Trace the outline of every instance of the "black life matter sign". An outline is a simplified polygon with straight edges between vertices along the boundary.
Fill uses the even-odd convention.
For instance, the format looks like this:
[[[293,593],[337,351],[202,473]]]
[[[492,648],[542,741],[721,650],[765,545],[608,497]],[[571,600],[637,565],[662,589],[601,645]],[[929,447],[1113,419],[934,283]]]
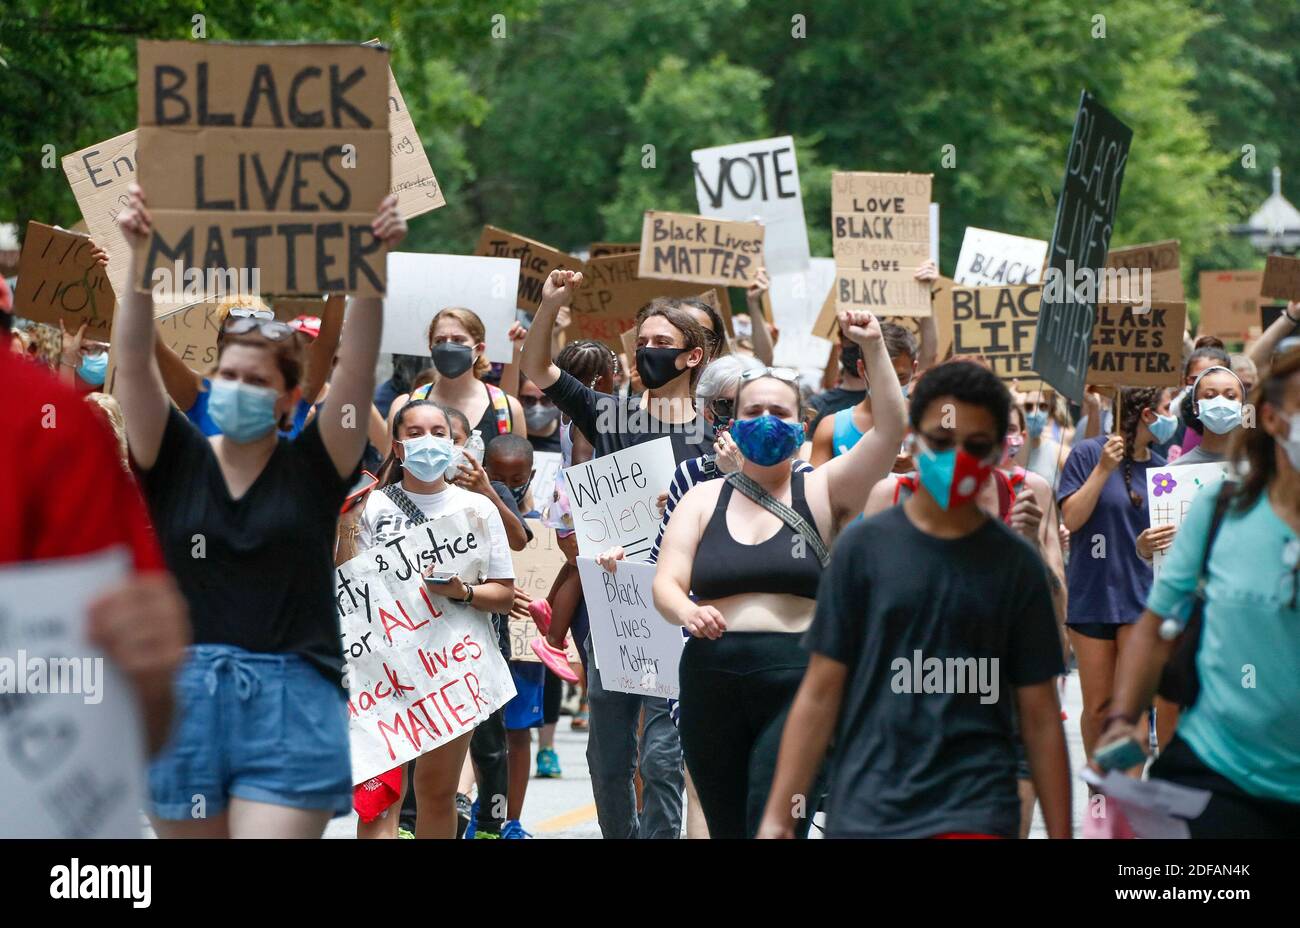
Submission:
[[[1106,262],[1121,186],[1133,135],[1132,130],[1083,90],[1071,138],[1066,171],[1049,250],[1032,365],[1042,378],[1063,394],[1080,402],[1084,392],[1097,304],[1097,279]]]

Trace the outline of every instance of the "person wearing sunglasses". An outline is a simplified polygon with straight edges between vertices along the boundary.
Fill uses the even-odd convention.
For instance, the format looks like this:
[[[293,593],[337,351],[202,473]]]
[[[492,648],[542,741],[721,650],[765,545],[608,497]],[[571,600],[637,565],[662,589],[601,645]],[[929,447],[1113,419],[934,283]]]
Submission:
[[[977,493],[1002,456],[1011,396],[995,375],[977,363],[946,362],[924,373],[912,389],[909,414],[921,487],[904,502],[848,528],[838,542],[816,602],[816,616],[804,640],[812,655],[782,735],[776,775],[763,817],[760,837],[792,837],[810,811],[803,802],[834,739],[826,814],[826,837],[1017,836],[1020,817],[1013,743],[1017,717],[1049,836],[1070,835],[1070,776],[1055,679],[1065,671],[1044,563],[1024,538],[978,506]]]
[[[560,409],[533,381],[521,376],[518,397],[527,427],[527,437],[536,452],[561,453]]]
[[[828,550],[843,527],[860,513],[871,486],[889,472],[905,430],[903,398],[875,317],[868,312],[852,311],[840,314],[840,331],[862,349],[868,375],[877,385],[874,428],[851,450],[808,474],[790,465],[805,439],[797,371],[759,367],[741,374],[730,435],[742,455],[740,471],[723,479],[699,482],[682,497],[662,539],[653,590],[655,606],[663,617],[691,633],[681,657],[681,739],[712,838],[753,837],[770,786],[780,730],[808,660],[799,641],[811,623]]]
[[[320,837],[329,819],[352,808],[352,790],[347,705],[334,586],[335,533],[340,511],[358,473],[367,433],[353,426],[353,410],[369,407],[382,326],[381,298],[353,298],[329,395],[319,414],[291,440],[277,434],[302,397],[303,361],[299,337],[270,320],[234,317],[225,323],[207,408],[222,434],[205,437],[167,397],[156,357],[152,294],[129,289],[114,316],[114,341],[119,363],[116,391],[145,499],[165,557],[189,606],[194,640],[177,680],[181,722],[168,748],[151,766],[149,813],[160,837]],[[152,222],[144,193],[134,183],[117,221],[136,262],[148,246]],[[369,230],[380,247],[392,248],[404,237],[406,226],[392,194],[381,203]],[[201,798],[204,815],[193,814]]]
[[[1129,738],[1146,743],[1137,723],[1174,651],[1177,633],[1194,634],[1188,620],[1200,609],[1199,638],[1178,645],[1193,648],[1191,664],[1199,687],[1179,718],[1175,737],[1150,767],[1148,776],[1211,793],[1203,813],[1187,822],[1191,838],[1295,837],[1300,834],[1300,591],[1300,349],[1277,358],[1249,398],[1258,413],[1257,428],[1240,430],[1231,455],[1246,473],[1243,480],[1198,493],[1193,502],[1118,667],[1107,724],[1098,741],[1098,748]]]

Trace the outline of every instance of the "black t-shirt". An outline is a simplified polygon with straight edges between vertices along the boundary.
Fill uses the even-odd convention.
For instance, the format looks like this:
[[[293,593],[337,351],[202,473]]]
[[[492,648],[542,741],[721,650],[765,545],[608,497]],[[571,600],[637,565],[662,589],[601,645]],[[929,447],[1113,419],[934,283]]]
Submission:
[[[845,664],[848,672],[830,767],[830,792],[827,810],[828,837],[927,837],[949,832],[985,833],[1016,837],[1019,823],[1013,712],[1016,687],[1041,683],[1063,672],[1060,644],[1043,561],[1027,543],[995,518],[960,539],[939,539],[915,528],[900,505],[849,527],[839,539],[820,586],[815,619],[803,641],[809,650]],[[943,678],[938,679],[932,659],[940,661]],[[942,692],[928,691],[937,681]]]
[[[303,656],[325,675],[341,683],[343,664],[335,603],[333,561],[336,525],[341,506],[358,473],[341,479],[321,439],[316,418],[292,440],[282,437],[260,475],[240,500],[232,499],[208,439],[176,408],[171,409],[155,466],[142,473],[141,485],[167,563],[188,603],[195,644],[226,644],[261,653],[294,653]]]
[[[529,435],[528,438],[535,452],[550,452],[561,453],[562,449],[560,437],[560,429],[558,428],[552,434],[545,436]]]
[[[811,426],[808,435],[813,435],[822,418],[828,415],[832,415],[841,410],[853,407],[862,401],[866,395],[866,390],[849,391],[836,387],[817,394],[810,398],[809,403],[816,412],[816,416]]]
[[[714,431],[701,415],[687,423],[667,423],[649,415],[640,405],[640,396],[620,397],[595,391],[563,370],[559,379],[543,391],[574,424],[593,446],[595,458],[668,435],[671,440],[676,464],[713,451]]]

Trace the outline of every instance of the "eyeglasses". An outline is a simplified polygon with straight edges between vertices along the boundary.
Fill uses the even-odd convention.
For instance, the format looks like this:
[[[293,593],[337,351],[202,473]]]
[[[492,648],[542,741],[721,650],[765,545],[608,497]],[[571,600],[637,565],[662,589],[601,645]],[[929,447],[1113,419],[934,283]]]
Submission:
[[[985,461],[1001,450],[1001,445],[993,439],[977,436],[970,436],[961,443],[962,449],[979,461]],[[953,449],[958,444],[954,435],[935,435],[930,433],[918,432],[916,437],[923,439],[925,447],[934,452],[943,452]]]
[[[549,398],[544,396],[540,397],[530,396],[519,396],[518,398],[523,408],[532,408],[535,406],[549,407],[554,405],[553,401]]]
[[[741,372],[740,381],[746,383],[766,377],[771,377],[797,386],[799,382],[799,372],[791,368],[781,367],[760,367]]]
[[[261,336],[273,341],[280,341],[295,334],[296,330],[286,323],[261,317],[245,316],[235,316],[232,309],[232,314],[227,320],[223,328],[224,333],[238,335],[258,331]]]
[[[716,419],[733,419],[735,416],[735,398],[716,398],[710,403],[710,407]]]

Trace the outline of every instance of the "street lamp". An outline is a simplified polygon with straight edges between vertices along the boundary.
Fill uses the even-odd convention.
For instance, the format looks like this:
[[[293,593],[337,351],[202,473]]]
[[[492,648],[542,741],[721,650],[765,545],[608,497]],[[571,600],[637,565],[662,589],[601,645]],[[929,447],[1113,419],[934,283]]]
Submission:
[[[1294,254],[1300,251],[1300,211],[1281,194],[1281,170],[1276,165],[1272,171],[1273,191],[1246,223],[1232,226],[1229,231],[1235,235],[1248,237],[1252,247],[1263,254]]]

